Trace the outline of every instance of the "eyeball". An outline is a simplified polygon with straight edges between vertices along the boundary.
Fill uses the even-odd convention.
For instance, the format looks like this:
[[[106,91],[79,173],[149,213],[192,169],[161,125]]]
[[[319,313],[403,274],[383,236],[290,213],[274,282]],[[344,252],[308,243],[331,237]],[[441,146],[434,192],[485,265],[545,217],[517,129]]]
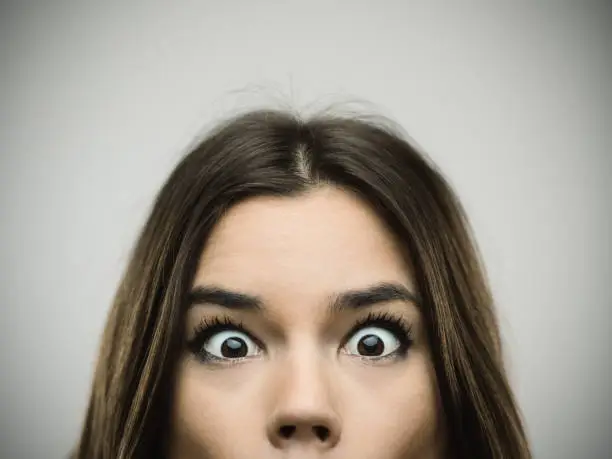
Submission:
[[[211,355],[216,358],[221,359],[236,359],[254,356],[260,353],[260,349],[251,338],[244,333],[233,330],[226,330],[215,334],[204,343],[203,348],[204,352]]]
[[[400,340],[390,331],[380,327],[366,327],[357,331],[348,341],[345,346],[346,353],[363,357],[370,357],[374,358],[383,357],[396,351],[401,345]]]

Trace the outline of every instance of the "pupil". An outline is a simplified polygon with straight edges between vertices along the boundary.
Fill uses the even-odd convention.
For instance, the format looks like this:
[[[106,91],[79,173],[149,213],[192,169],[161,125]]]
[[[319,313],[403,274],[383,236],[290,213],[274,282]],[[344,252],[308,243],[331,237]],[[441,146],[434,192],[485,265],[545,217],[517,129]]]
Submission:
[[[382,354],[384,350],[384,345],[382,341],[378,336],[372,335],[366,335],[359,341],[358,348],[359,353],[363,355],[370,356],[377,356]]]
[[[247,348],[246,344],[243,339],[237,338],[229,338],[223,342],[221,348],[221,352],[224,357],[229,358],[238,358],[243,357],[247,355]]]

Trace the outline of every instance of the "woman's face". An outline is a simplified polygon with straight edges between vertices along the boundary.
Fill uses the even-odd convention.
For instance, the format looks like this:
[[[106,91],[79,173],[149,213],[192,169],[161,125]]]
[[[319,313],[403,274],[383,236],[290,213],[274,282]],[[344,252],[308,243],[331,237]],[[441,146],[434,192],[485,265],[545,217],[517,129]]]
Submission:
[[[237,205],[219,222],[203,252],[193,286],[193,303],[188,311],[184,334],[188,345],[178,368],[171,437],[171,459],[266,459],[281,458],[420,459],[441,457],[443,439],[435,378],[421,316],[411,297],[416,294],[410,271],[390,233],[372,211],[353,195],[328,186],[297,198],[258,197]]]

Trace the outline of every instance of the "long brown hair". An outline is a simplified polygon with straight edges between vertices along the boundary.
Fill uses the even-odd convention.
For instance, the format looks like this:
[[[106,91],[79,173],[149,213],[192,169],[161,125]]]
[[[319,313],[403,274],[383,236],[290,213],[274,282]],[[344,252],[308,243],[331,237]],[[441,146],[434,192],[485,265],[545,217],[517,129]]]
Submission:
[[[333,184],[358,193],[390,227],[401,242],[415,274],[415,282],[422,299],[422,314],[427,328],[448,438],[448,449],[453,458],[530,458],[530,454],[521,418],[505,373],[499,331],[489,287],[461,205],[441,173],[396,129],[382,119],[376,122],[355,116],[320,115],[306,119],[284,111],[266,110],[249,112],[222,123],[181,160],[160,191],[136,245],[116,295],[103,336],[88,410],[75,457],[82,459],[161,458],[166,447],[175,366],[181,349],[181,328],[185,303],[199,256],[212,229],[228,208],[240,201],[259,195],[293,196],[321,184]]]

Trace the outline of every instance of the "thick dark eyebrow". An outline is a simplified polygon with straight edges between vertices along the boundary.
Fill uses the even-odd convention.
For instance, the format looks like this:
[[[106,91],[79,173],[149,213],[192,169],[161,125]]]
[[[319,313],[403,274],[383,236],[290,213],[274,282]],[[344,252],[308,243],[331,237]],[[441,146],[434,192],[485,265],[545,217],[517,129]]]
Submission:
[[[419,305],[419,300],[417,295],[413,293],[404,285],[396,283],[381,283],[365,288],[346,291],[332,297],[329,306],[329,312],[333,314],[349,310],[358,310],[379,304],[394,301],[401,301],[410,302]],[[228,309],[260,312],[264,310],[263,302],[259,297],[214,286],[198,286],[189,293],[189,307],[206,304],[220,306]]]
[[[332,300],[329,307],[331,313],[335,313],[342,312],[346,310],[359,310],[365,308],[374,306],[381,303],[385,303],[393,301],[401,301],[414,303],[417,307],[420,302],[418,296],[403,285],[398,283],[381,283],[362,289],[352,290],[338,294]]]
[[[215,305],[230,309],[241,310],[250,310],[261,311],[263,308],[263,301],[258,297],[238,292],[230,291],[219,287],[211,286],[198,286],[191,291],[189,295],[189,307],[206,304]]]

